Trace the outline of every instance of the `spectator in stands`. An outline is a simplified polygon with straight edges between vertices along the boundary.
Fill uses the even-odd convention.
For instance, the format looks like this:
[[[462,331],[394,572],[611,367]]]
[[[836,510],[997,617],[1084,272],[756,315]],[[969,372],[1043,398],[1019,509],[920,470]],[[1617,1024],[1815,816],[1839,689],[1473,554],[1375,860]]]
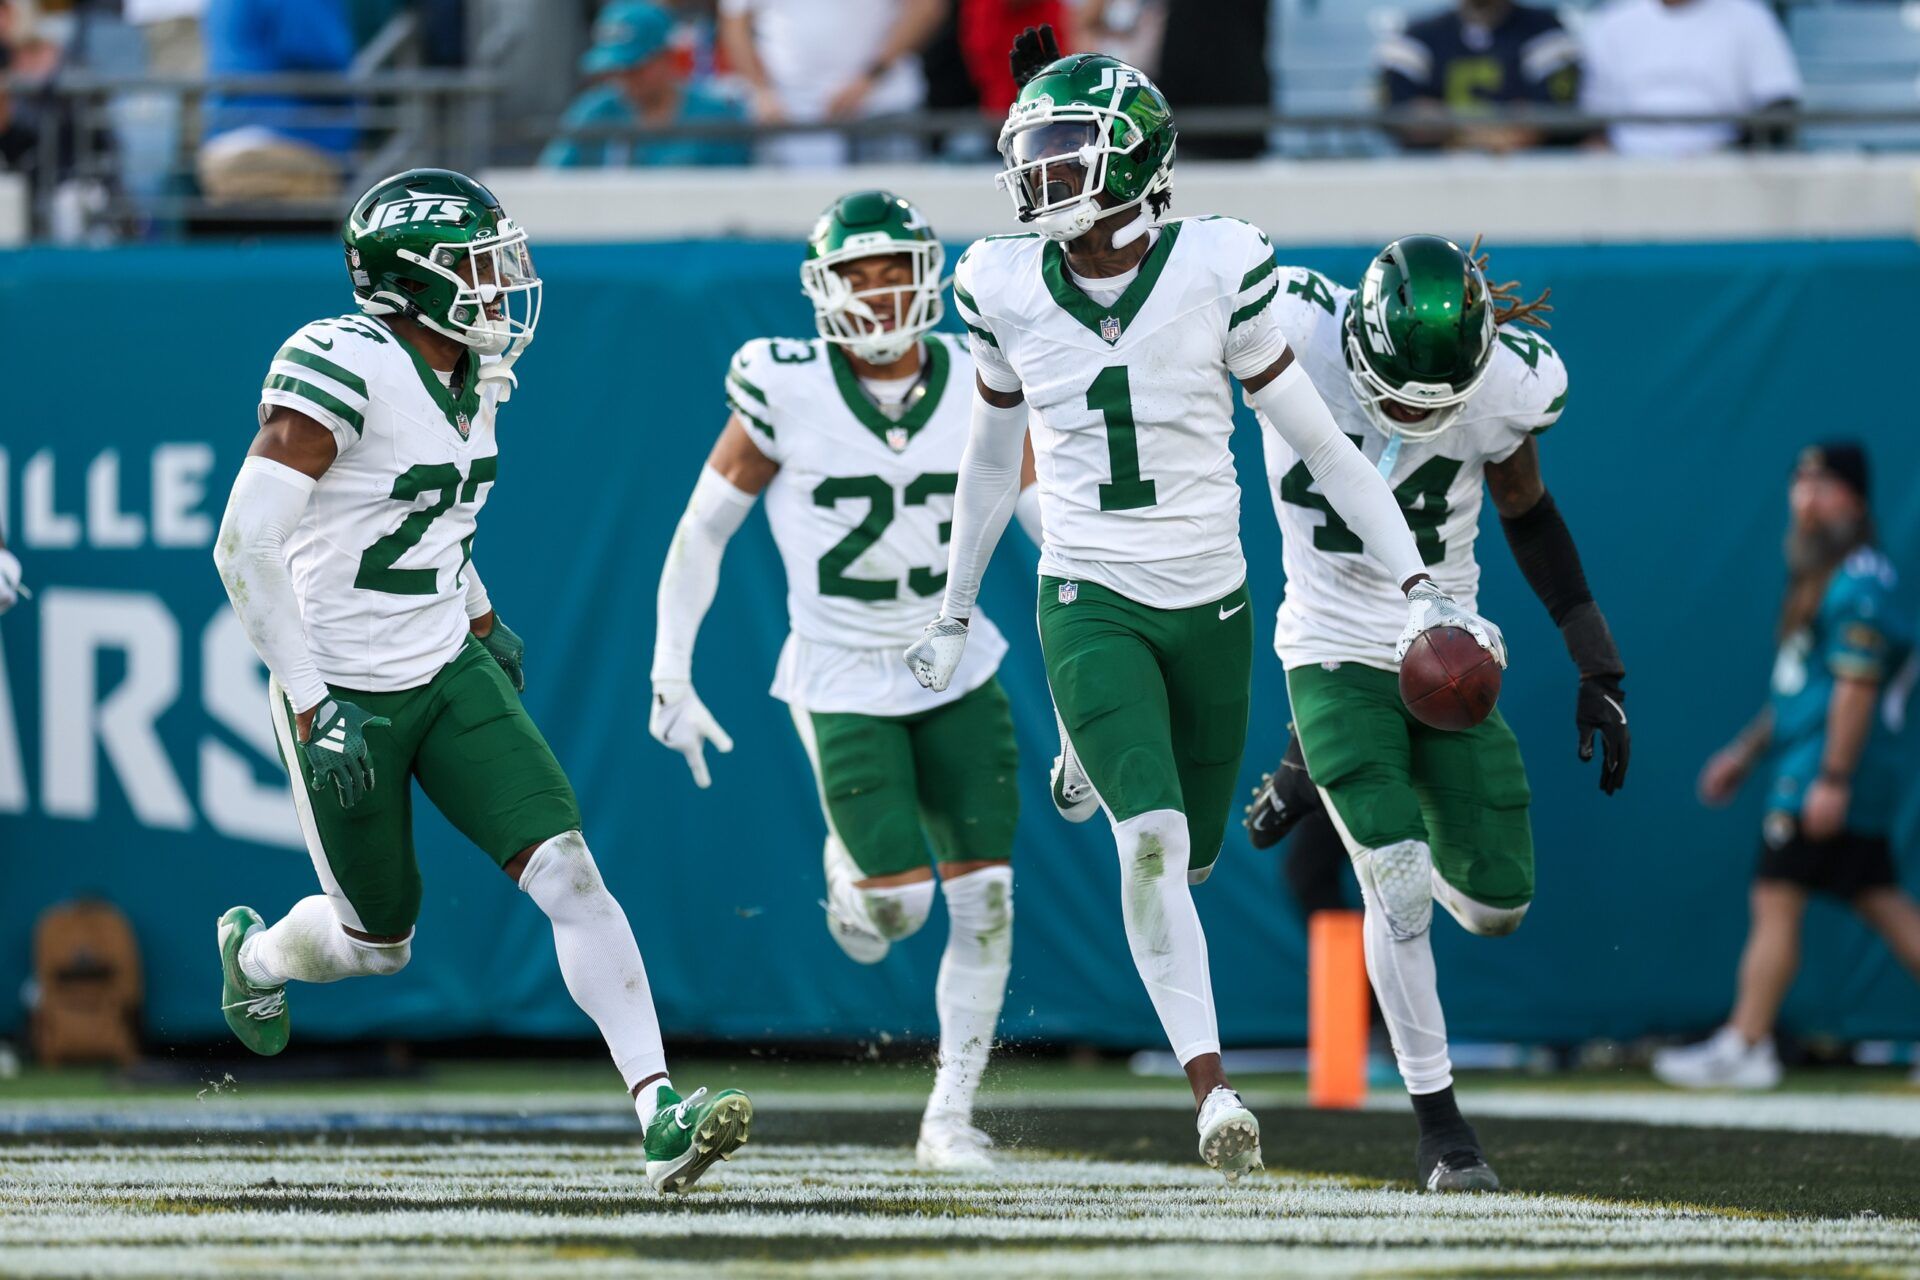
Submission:
[[[1072,42],[1067,0],[959,0],[958,33],[968,73],[978,92],[977,103],[988,116],[1004,117],[1017,92],[1008,56],[1014,39],[1024,28],[1051,25],[1060,36],[1063,51],[1082,47]]]
[[[917,55],[939,29],[948,11],[948,0],[720,0],[719,36],[729,62],[750,87],[754,117],[764,123],[846,121],[910,112],[922,106],[925,90]],[[858,160],[909,160],[921,152],[916,140],[895,136],[849,140],[832,133],[802,133],[772,137],[761,148],[762,158],[778,164],[828,166]]]
[[[210,95],[206,106],[205,133],[197,161],[202,192],[212,201],[321,200],[338,194],[356,132],[345,120],[349,109],[336,99],[289,95]],[[203,20],[209,76],[287,73],[347,73],[355,52],[346,0],[210,0]]]
[[[1503,106],[1573,106],[1578,94],[1580,48],[1552,10],[1500,0],[1461,0],[1459,9],[1430,15],[1383,39],[1377,51],[1384,100],[1392,107],[1488,115],[1487,121],[1461,125],[1412,125],[1395,131],[1403,145],[1415,149],[1454,148],[1504,153],[1537,147],[1551,141],[1571,141],[1562,134],[1552,136],[1537,126],[1501,122],[1496,115]]]
[[[1587,20],[1582,33],[1584,69],[1582,105],[1594,114],[1744,115],[1768,108],[1791,107],[1801,98],[1802,86],[1794,55],[1776,16],[1757,0],[1614,0]],[[1616,124],[1607,129],[1607,144],[1624,154],[1674,156],[1702,153],[1731,146],[1784,142],[1786,130],[1766,130],[1756,137],[1732,122],[1689,124]]]
[[[684,58],[673,46],[674,19],[663,7],[645,0],[615,0],[602,11],[594,25],[592,45],[581,58],[581,71],[592,81],[569,106],[562,120],[565,128],[638,125],[662,127],[681,122],[746,119],[743,106],[702,84],[689,82]],[[747,164],[750,150],[744,142],[694,138],[626,141],[562,136],[547,144],[539,163],[551,167],[706,165]]]
[[[1272,109],[1272,84],[1267,63],[1270,0],[1166,0],[1165,24],[1157,84],[1182,113],[1219,107]],[[1266,148],[1266,130],[1258,129],[1243,133],[1205,135],[1183,128],[1178,151],[1182,158],[1246,159],[1260,155]]]
[[[39,116],[44,107],[32,94],[21,92],[23,85],[47,83],[59,63],[58,47],[36,35],[27,16],[10,0],[0,0],[0,78],[13,83],[0,86],[0,167],[23,170],[32,166],[41,135]]]

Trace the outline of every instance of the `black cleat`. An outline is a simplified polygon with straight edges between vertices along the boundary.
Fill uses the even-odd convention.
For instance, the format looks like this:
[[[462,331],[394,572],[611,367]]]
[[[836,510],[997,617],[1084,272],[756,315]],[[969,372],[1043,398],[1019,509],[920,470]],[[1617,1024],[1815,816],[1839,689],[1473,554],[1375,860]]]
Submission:
[[[1246,807],[1243,821],[1253,847],[1264,850],[1278,844],[1301,820],[1322,808],[1322,799],[1308,776],[1297,734],[1273,773],[1264,775],[1260,786],[1254,790],[1252,803]]]
[[[1470,1192],[1499,1190],[1500,1182],[1488,1163],[1472,1126],[1461,1115],[1450,1086],[1433,1094],[1414,1095],[1412,1101],[1421,1134],[1416,1150],[1416,1166],[1420,1187],[1427,1192]]]
[[[1500,1187],[1499,1179],[1476,1144],[1472,1146],[1460,1147],[1440,1155],[1429,1164],[1424,1156],[1417,1156],[1423,1190],[1439,1193],[1497,1191]]]

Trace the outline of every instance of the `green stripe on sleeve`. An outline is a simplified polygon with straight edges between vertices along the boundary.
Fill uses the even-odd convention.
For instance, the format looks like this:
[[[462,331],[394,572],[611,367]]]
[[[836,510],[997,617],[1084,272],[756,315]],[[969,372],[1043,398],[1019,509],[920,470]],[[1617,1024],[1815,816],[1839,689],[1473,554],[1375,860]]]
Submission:
[[[997,349],[999,345],[997,340],[991,332],[983,328],[977,327],[971,324],[965,326],[972,335]]]
[[[740,374],[737,370],[730,368],[727,375],[730,385],[745,393],[765,406],[768,402],[765,393],[753,383]]]
[[[1548,414],[1557,414],[1564,409],[1569,393],[1564,389],[1561,394],[1549,404],[1544,412]]]
[[[1235,311],[1230,318],[1229,330],[1236,328],[1243,323],[1254,318],[1272,302],[1278,291],[1278,281],[1275,281],[1265,294],[1256,301]]]
[[[1269,256],[1263,263],[1247,272],[1240,284],[1239,289],[1243,293],[1256,285],[1274,272],[1277,268],[1277,260]]]
[[[287,361],[313,370],[332,380],[363,399],[369,399],[368,386],[361,377],[340,365],[315,353],[288,344],[280,350],[274,358],[278,361]]]
[[[283,392],[303,398],[326,410],[351,427],[357,435],[364,433],[363,414],[331,394],[310,383],[282,374],[272,374],[265,381],[263,389]]]
[[[770,439],[775,437],[774,428],[760,416],[740,396],[734,395],[730,388],[727,399],[730,406],[745,422],[758,429]]]

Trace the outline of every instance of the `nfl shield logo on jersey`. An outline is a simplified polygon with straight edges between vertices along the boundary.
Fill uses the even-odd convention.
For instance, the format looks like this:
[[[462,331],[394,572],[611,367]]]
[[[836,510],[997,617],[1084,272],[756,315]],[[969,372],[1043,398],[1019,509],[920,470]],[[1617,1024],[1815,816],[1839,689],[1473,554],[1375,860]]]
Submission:
[[[470,433],[470,421],[469,416],[465,413],[458,413],[456,416],[456,426],[463,439],[468,437]]]
[[[889,447],[897,453],[902,452],[909,442],[909,434],[905,427],[899,426],[892,426],[887,429],[886,440]]]
[[[1117,317],[1107,316],[1100,322],[1100,336],[1111,345],[1116,343],[1121,334],[1121,325]]]
[[[1062,582],[1058,588],[1058,604],[1067,605],[1074,603],[1078,594],[1078,582]]]

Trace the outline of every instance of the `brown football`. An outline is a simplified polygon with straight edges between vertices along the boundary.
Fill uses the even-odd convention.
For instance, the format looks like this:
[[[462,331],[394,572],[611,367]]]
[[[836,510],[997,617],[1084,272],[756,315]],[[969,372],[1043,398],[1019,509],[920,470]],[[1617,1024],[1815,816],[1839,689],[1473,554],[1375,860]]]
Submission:
[[[1399,693],[1410,712],[1423,723],[1442,730],[1459,731],[1478,725],[1492,712],[1500,692],[1502,670],[1492,654],[1478,644],[1466,630],[1454,627],[1438,627],[1418,635],[1402,662],[1399,674]]]

